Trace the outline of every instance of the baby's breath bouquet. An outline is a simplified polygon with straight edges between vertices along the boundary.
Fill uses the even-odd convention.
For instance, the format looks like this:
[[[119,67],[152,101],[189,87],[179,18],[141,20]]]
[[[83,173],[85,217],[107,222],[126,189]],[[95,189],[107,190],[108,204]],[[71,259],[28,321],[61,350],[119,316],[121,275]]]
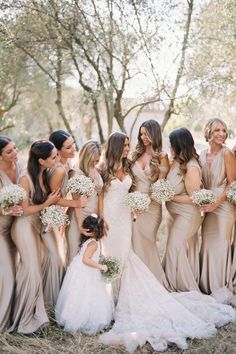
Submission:
[[[147,210],[150,203],[150,199],[148,195],[144,193],[138,192],[140,191],[136,191],[134,192],[128,193],[125,198],[125,204],[130,210],[134,214],[133,221],[136,221],[136,212],[143,212]]]
[[[73,194],[77,194],[82,195],[87,197],[91,196],[94,192],[95,188],[95,184],[92,180],[92,179],[83,175],[80,175],[78,174],[69,179],[66,189],[67,189],[67,192],[71,192]]]
[[[231,203],[235,205],[236,205],[236,181],[232,182],[229,189],[226,194],[227,196],[227,200]]]
[[[58,205],[51,205],[51,206],[44,208],[41,212],[40,219],[41,217],[42,224],[46,226],[45,232],[46,232],[52,227],[59,227],[57,228],[63,227],[69,224],[69,219],[67,214],[65,213],[63,208]]]
[[[151,185],[150,189],[151,195],[150,195],[153,200],[161,204],[164,202],[169,201],[174,197],[175,193],[173,186],[166,180],[164,179],[160,179]]]
[[[101,255],[99,263],[103,265],[106,265],[108,269],[107,272],[101,271],[103,277],[106,282],[110,282],[120,277],[121,273],[121,268],[119,259],[115,257],[111,256],[106,257],[102,256]]]
[[[192,196],[191,198],[194,204],[198,206],[203,206],[208,204],[212,204],[216,201],[216,197],[214,193],[210,190],[205,189],[201,189],[201,190],[193,192]],[[205,215],[203,214],[205,213],[201,211],[201,216]]]
[[[11,185],[1,188],[0,193],[0,204],[2,208],[8,208],[8,207],[20,204],[26,196],[26,193],[24,189],[20,186],[15,184],[11,184]]]

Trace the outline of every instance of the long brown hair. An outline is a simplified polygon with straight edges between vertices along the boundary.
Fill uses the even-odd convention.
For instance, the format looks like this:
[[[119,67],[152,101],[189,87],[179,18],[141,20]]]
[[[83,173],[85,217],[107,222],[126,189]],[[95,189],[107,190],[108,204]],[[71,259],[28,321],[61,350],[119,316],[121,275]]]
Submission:
[[[141,128],[145,128],[148,137],[152,145],[152,155],[150,163],[151,175],[150,175],[153,182],[157,180],[160,172],[160,167],[159,169],[160,164],[162,149],[162,139],[161,128],[158,122],[154,120],[148,120],[144,122],[143,122],[139,129],[138,138],[137,137],[138,142],[132,155],[132,164],[134,163],[144,154],[145,150],[145,146],[141,138]]]
[[[130,138],[126,134],[119,132],[115,132],[110,135],[108,139],[107,143],[105,147],[105,152],[106,168],[103,173],[104,185],[104,191],[108,191],[107,190],[112,180],[116,178],[120,169],[123,169],[125,173],[129,174],[132,178],[132,173],[130,167],[130,161],[125,157],[122,158],[123,150],[124,150],[125,140]]]
[[[174,159],[176,161],[180,164],[180,174],[185,175],[187,171],[187,164],[191,159],[195,159],[199,164],[199,156],[196,151],[194,144],[194,140],[189,130],[185,128],[179,128],[172,131],[169,136],[170,143],[173,150],[175,154]]]
[[[79,158],[78,165],[80,169],[86,176],[90,176],[91,171],[94,166],[94,159],[96,155],[99,155],[99,157],[101,153],[100,151],[100,147],[98,142],[93,140],[89,140],[82,146],[79,152]]]

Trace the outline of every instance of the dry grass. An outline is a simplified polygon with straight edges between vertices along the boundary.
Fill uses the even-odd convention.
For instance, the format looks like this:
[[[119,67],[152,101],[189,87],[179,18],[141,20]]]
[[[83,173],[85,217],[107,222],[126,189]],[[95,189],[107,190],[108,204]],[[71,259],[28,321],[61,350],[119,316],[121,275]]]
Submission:
[[[52,311],[50,314],[50,326],[44,329],[37,335],[26,336],[5,334],[6,335],[0,335],[0,354],[126,354],[128,353],[123,346],[115,347],[109,346],[109,347],[99,343],[96,336],[92,337],[79,333],[75,336],[69,335],[56,325]],[[235,323],[231,323],[218,330],[217,335],[207,340],[189,340],[189,350],[181,350],[174,346],[170,346],[165,353],[172,354],[180,353],[189,354],[236,354],[236,327]],[[162,255],[164,251],[166,240],[164,235],[166,235],[165,228],[165,223],[162,223],[160,230],[160,238],[158,242],[158,247]],[[153,350],[149,344],[146,345],[136,350],[135,354],[144,354],[159,353]],[[165,220],[165,213],[162,219]]]

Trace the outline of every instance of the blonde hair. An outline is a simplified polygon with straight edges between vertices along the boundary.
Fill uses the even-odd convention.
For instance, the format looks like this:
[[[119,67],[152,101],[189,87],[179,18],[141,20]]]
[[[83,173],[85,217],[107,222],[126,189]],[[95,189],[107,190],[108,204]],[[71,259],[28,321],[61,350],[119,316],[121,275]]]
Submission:
[[[94,160],[96,155],[99,155],[99,157],[101,153],[100,151],[100,147],[98,142],[93,140],[89,140],[82,146],[79,152],[79,157],[78,166],[81,171],[87,176],[89,176],[91,172],[91,171],[94,167]]]
[[[210,142],[212,138],[212,134],[214,130],[218,124],[222,124],[224,127],[226,131],[226,140],[228,136],[228,129],[226,123],[222,120],[218,118],[212,118],[214,119],[210,119],[206,124],[204,130],[204,136],[206,141],[209,142]]]

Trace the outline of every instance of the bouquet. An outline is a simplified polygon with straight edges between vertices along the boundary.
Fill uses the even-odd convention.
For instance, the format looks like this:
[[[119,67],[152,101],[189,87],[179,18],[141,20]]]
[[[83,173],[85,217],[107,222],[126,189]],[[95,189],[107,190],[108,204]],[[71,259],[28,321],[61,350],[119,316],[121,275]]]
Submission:
[[[110,282],[120,277],[121,273],[121,267],[118,258],[110,256],[107,257],[101,256],[99,263],[103,265],[106,265],[108,269],[107,272],[105,272],[101,271],[103,277],[106,282]]]
[[[213,204],[216,200],[215,194],[210,190],[205,189],[201,189],[201,190],[194,192],[193,193],[191,198],[194,204],[198,206],[201,206],[209,204]],[[205,215],[203,214],[205,213],[201,211],[201,216]]]
[[[1,187],[0,194],[0,204],[2,208],[7,208],[21,203],[26,196],[26,192],[25,191],[21,186],[13,184],[10,185],[2,188]]]
[[[150,199],[148,195],[140,192],[139,191],[135,191],[135,192],[130,193],[129,192],[125,198],[125,204],[130,210],[130,211],[134,213],[133,221],[136,221],[136,217],[135,212],[142,212],[147,210],[150,203]]]
[[[231,182],[230,187],[226,194],[227,198],[228,201],[233,204],[236,205],[236,181],[232,182],[232,184]]]
[[[92,179],[83,175],[80,175],[78,174],[69,179],[69,180],[66,188],[67,192],[71,192],[73,194],[77,194],[82,195],[88,197],[92,195],[94,193],[95,189],[95,184],[92,180]]]
[[[174,197],[175,193],[174,189],[170,183],[166,180],[164,179],[157,180],[157,181],[151,185],[150,190],[151,194],[151,198],[155,201],[161,204],[164,202],[169,201]]]
[[[47,226],[45,232],[46,232],[52,227],[57,227],[59,228],[67,225],[70,223],[69,220],[68,215],[65,213],[63,208],[58,205],[51,205],[51,206],[44,208],[41,212],[40,218],[42,222],[43,225]]]

